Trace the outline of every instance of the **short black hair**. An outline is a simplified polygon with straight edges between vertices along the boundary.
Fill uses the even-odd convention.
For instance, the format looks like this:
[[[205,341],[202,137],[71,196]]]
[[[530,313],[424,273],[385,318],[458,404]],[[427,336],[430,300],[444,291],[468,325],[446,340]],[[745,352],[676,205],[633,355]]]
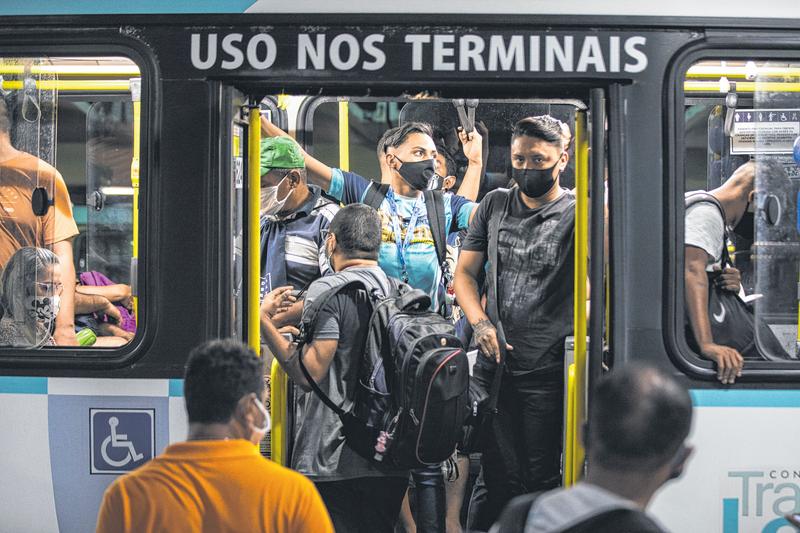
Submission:
[[[420,122],[407,122],[393,129],[386,137],[384,143],[384,153],[388,147],[396,148],[404,143],[409,135],[416,133],[424,134],[433,139],[433,130],[429,124]]]
[[[442,143],[436,143],[437,153],[442,155],[445,161],[445,173],[443,177],[453,176],[457,178],[457,167],[455,161],[452,156],[447,149]]]
[[[11,121],[7,105],[3,97],[0,94],[0,133],[10,133],[11,129]]]
[[[186,367],[184,387],[184,393],[189,422],[204,423],[225,423],[230,420],[240,399],[253,392],[260,398],[265,388],[264,374],[265,364],[250,348],[238,341],[231,339],[218,339],[206,342],[196,347],[190,352]]]
[[[336,236],[337,247],[342,255],[350,259],[365,259],[374,260],[378,259],[381,242],[381,223],[380,218],[376,210],[364,204],[351,204],[340,209],[333,218],[329,227],[329,231]]]
[[[395,133],[399,129],[396,127],[388,129],[382,134],[377,143],[376,150],[376,155],[380,161],[386,153],[386,143],[387,139]]]
[[[515,124],[512,130],[511,141],[518,137],[525,136],[539,139],[558,147],[563,150],[567,150],[562,133],[562,123],[558,120],[549,115],[541,115],[523,118]]]
[[[687,390],[673,378],[655,367],[637,364],[630,364],[613,371],[599,381],[592,398],[585,438],[586,446],[592,460],[609,469],[642,472],[651,471],[666,465],[675,457],[689,433],[692,419],[692,402]]]

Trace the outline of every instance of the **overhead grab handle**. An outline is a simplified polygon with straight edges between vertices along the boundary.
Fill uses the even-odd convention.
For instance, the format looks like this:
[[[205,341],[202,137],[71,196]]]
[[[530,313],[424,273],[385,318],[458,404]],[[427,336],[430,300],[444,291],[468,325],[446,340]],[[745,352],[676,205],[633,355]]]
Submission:
[[[458,114],[460,123],[465,133],[470,133],[474,131],[475,117],[475,110],[480,102],[476,99],[453,99],[453,104]]]
[[[724,126],[724,134],[729,137],[731,136],[733,132],[734,118],[735,112],[738,102],[738,96],[736,92],[736,82],[730,82],[730,89],[725,98],[726,112]]]

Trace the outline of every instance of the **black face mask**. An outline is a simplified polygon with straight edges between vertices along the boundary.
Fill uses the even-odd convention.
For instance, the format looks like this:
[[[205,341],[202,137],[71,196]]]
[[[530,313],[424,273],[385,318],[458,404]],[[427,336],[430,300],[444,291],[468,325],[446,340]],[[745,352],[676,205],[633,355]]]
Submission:
[[[553,171],[560,162],[556,162],[554,165],[546,169],[520,169],[511,167],[511,177],[518,185],[521,191],[527,196],[533,198],[541,197],[551,190],[557,178],[553,176]]]
[[[427,189],[429,184],[435,173],[435,160],[431,159],[414,162],[404,162],[398,159],[402,164],[397,170],[403,179],[413,188],[420,191]]]
[[[735,233],[740,237],[748,241],[754,241],[754,213],[748,211],[750,203],[748,202],[743,215],[736,225],[732,230]]]

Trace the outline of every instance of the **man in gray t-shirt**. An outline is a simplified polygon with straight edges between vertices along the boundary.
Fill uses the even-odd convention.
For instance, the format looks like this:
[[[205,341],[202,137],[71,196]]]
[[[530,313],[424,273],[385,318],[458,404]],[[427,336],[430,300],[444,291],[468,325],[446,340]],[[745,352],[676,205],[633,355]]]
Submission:
[[[316,394],[308,394],[293,450],[292,467],[313,480],[329,511],[336,531],[392,532],[405,494],[409,471],[382,468],[354,451],[346,441],[341,420]],[[310,341],[299,352],[296,345],[286,340],[273,322],[274,315],[292,302],[291,286],[272,290],[264,299],[261,309],[261,327],[264,340],[290,378],[303,390],[310,391],[310,386],[299,366],[300,356],[310,376],[323,392],[346,412],[351,410],[359,384],[358,369],[367,335],[372,308],[365,290],[355,288],[342,290],[323,303],[309,336]],[[310,285],[304,305],[308,306],[328,289],[358,278],[386,295],[390,282],[377,263],[381,242],[381,223],[376,211],[366,205],[354,204],[341,209],[333,218],[325,245],[326,256],[335,274],[317,280]]]
[[[750,162],[739,167],[723,185],[709,192],[720,204],[722,211],[712,202],[700,202],[687,209],[685,216],[685,303],[691,329],[701,354],[717,364],[718,378],[722,383],[732,383],[740,376],[743,363],[742,355],[734,348],[714,343],[708,313],[709,287],[708,271],[722,268],[720,263],[725,242],[725,224],[737,232],[743,231],[743,226],[750,224],[749,232],[752,241],[752,213],[749,209],[754,196],[755,164]],[[717,282],[727,289],[738,293],[740,286],[740,273],[734,268],[726,267]]]

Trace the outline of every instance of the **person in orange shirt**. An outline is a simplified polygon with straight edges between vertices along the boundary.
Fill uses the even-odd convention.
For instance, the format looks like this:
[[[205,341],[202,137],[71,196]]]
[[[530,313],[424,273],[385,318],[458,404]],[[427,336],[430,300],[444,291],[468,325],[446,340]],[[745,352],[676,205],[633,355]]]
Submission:
[[[189,421],[188,441],[169,445],[163,454],[134,471],[115,480],[105,493],[98,517],[97,533],[176,531],[218,533],[239,531],[256,532],[300,532],[333,533],[333,527],[326,509],[313,483],[300,474],[267,460],[259,454],[258,444],[269,429],[269,416],[264,406],[264,362],[243,344],[232,340],[213,340],[200,345],[190,353],[185,376],[184,392]]]
[[[22,247],[47,248],[57,255],[61,265],[63,281],[60,310],[56,318],[54,338],[57,345],[77,345],[74,321],[75,275],[73,260],[72,240],[79,232],[73,217],[68,190],[62,176],[55,168],[31,154],[18,150],[12,146],[10,136],[12,124],[5,101],[0,97],[0,268],[3,268],[13,254]],[[44,188],[54,203],[42,217],[34,214],[31,201],[35,188]],[[42,282],[51,282],[42,278]]]

